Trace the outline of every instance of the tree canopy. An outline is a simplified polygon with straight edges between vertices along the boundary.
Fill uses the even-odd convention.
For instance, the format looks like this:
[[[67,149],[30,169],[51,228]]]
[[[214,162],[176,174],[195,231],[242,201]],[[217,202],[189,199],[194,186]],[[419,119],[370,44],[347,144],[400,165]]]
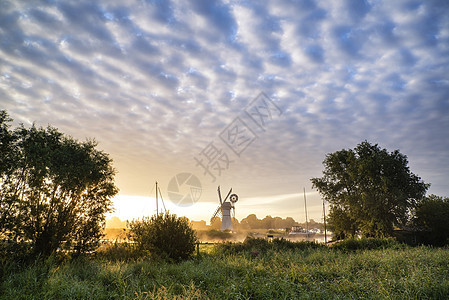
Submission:
[[[297,223],[293,218],[289,217],[283,219],[279,217],[266,216],[266,217],[262,219],[258,219],[255,214],[251,214],[241,220],[240,225],[245,228],[252,229],[281,229],[290,228],[295,225],[297,225]]]
[[[0,112],[0,149],[2,156],[0,171],[0,235],[2,239],[18,242],[22,241],[31,242],[35,252],[48,254],[63,246],[80,251],[87,251],[96,246],[101,236],[105,220],[105,213],[112,210],[111,198],[119,191],[114,183],[115,171],[112,166],[112,161],[107,154],[96,149],[97,143],[91,140],[81,142],[63,134],[53,127],[39,128],[34,125],[30,128],[26,128],[22,125],[11,131],[9,124],[10,120],[4,110]]]
[[[323,177],[311,179],[313,187],[317,189],[325,200],[330,203],[329,223],[337,236],[353,236],[359,233],[365,236],[383,237],[391,235],[395,226],[404,225],[410,217],[410,212],[423,198],[430,185],[425,183],[416,175],[409,170],[407,157],[396,150],[392,152],[380,148],[377,144],[373,145],[365,140],[353,149],[344,149],[326,155],[323,165],[324,165]]]
[[[443,198],[432,194],[424,199],[421,203],[419,203],[415,211],[414,225],[416,226],[417,231],[422,233],[422,239],[424,243],[440,246],[446,245],[449,241],[449,198],[447,197]]]

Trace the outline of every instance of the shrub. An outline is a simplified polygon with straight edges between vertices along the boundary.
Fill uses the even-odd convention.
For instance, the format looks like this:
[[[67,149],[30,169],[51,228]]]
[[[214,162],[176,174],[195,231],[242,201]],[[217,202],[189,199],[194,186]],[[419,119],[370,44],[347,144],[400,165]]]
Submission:
[[[221,239],[223,240],[228,239],[232,237],[232,233],[228,232],[223,232],[219,230],[214,229],[210,229],[212,230],[206,231],[206,233],[207,237],[211,239]]]
[[[402,247],[406,247],[406,245],[402,244],[391,238],[382,239],[380,238],[364,238],[360,239],[347,239],[337,243],[332,246],[332,248],[347,251],[364,250],[386,249],[390,248],[394,249],[398,249]]]
[[[285,239],[281,238],[277,238],[272,241],[274,247],[279,250],[296,249],[304,250],[313,249],[324,248],[327,247],[323,244],[318,243],[313,241],[292,241]]]
[[[151,218],[146,217],[141,220],[132,221],[129,224],[130,229],[129,238],[136,243],[138,248],[143,251],[148,250],[152,254],[160,257],[178,261],[190,258],[194,253],[197,240],[196,232],[190,226],[188,222],[185,218],[177,218],[176,215],[166,213],[152,216]]]
[[[244,242],[238,243],[234,243],[230,242],[218,244],[216,248],[216,253],[222,253],[227,254],[234,253],[247,252],[251,254],[252,256],[256,256],[260,253],[266,253],[269,251],[296,250],[304,250],[321,248],[325,248],[326,246],[318,243],[306,241],[301,241],[297,242],[291,241],[284,239],[280,239],[276,238],[271,241],[266,239],[258,238],[253,238],[247,237]],[[257,255],[253,254],[257,253]]]

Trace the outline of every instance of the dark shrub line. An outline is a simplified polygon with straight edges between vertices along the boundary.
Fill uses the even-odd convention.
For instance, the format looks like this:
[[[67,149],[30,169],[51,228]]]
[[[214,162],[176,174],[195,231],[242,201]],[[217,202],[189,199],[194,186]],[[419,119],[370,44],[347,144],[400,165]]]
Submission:
[[[307,241],[294,242],[281,238],[270,240],[259,238],[248,238],[243,242],[236,243],[228,242],[217,244],[215,250],[217,254],[234,254],[244,252],[250,253],[254,256],[272,251],[295,250],[309,250],[313,249],[326,248],[344,251],[375,250],[382,249],[402,249],[407,247],[407,245],[398,242],[393,239],[367,238],[357,239],[349,239],[341,241],[330,246],[319,243]]]

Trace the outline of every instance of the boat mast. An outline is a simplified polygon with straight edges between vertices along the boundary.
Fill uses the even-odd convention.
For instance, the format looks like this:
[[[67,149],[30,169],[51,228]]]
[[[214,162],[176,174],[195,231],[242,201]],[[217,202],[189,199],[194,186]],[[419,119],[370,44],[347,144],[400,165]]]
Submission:
[[[323,201],[323,209],[324,219],[324,223],[325,239],[325,244],[327,244],[327,235],[326,220],[325,202],[324,198]]]
[[[158,214],[158,183],[156,180],[156,206],[157,216]]]
[[[307,210],[306,197],[305,190],[305,186],[304,188],[304,199],[305,209],[306,223],[306,227],[307,239],[309,236],[308,220]]]

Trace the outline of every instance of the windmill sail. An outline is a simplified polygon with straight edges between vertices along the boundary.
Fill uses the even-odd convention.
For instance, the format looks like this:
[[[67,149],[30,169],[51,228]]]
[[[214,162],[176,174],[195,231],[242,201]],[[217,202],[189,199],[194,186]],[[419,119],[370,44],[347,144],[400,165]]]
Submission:
[[[221,206],[218,206],[216,210],[211,218],[211,222],[212,220],[212,219],[218,216],[221,216],[222,214],[221,210],[222,210]]]

